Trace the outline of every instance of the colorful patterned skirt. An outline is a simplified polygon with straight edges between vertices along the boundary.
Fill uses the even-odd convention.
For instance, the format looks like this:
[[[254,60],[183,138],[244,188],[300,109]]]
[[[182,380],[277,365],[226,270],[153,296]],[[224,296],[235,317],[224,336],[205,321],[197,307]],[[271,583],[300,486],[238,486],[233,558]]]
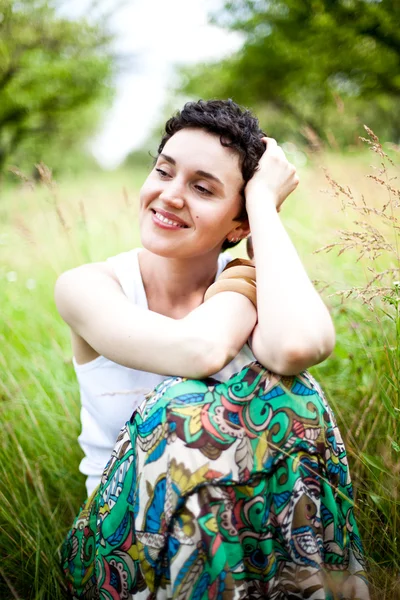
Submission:
[[[361,544],[353,513],[352,491],[345,449],[332,413],[318,384],[307,371],[292,377],[277,376],[253,362],[223,384],[211,379],[199,381],[172,377],[159,385],[121,431],[99,487],[83,506],[62,548],[62,565],[73,597],[88,599],[179,599],[183,600],[230,599],[369,599]]]

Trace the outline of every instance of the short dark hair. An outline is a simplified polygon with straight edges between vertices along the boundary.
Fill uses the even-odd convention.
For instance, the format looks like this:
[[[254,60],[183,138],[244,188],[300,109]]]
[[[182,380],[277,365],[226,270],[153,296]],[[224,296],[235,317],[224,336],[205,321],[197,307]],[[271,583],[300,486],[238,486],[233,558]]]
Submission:
[[[241,107],[232,100],[227,100],[214,100],[191,102],[186,103],[184,107],[168,120],[165,126],[165,130],[158,149],[158,155],[162,152],[167,141],[176,133],[185,128],[198,128],[219,136],[221,145],[233,149],[238,155],[244,183],[241,193],[243,198],[242,210],[236,219],[243,220],[247,217],[244,199],[244,187],[253,175],[257,167],[259,161],[266,147],[260,138],[267,136],[260,128],[258,120],[250,111]],[[225,240],[222,246],[222,250],[234,247],[238,242],[233,243]]]

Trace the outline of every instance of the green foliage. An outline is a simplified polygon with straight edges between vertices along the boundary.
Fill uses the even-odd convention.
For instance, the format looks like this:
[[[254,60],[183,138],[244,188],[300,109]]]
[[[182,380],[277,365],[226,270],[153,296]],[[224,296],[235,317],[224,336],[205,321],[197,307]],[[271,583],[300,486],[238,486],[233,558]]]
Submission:
[[[377,136],[365,126],[368,138],[362,139],[379,158],[380,168],[369,176],[368,195],[359,197],[359,193],[327,176],[334,197],[341,200],[343,213],[354,220],[338,231],[335,240],[317,251],[331,252],[335,248],[342,255],[353,256],[354,265],[365,272],[365,284],[348,281],[345,290],[336,290],[334,295],[353,300],[335,308],[334,319],[338,341],[332,359],[314,367],[317,377],[326,382],[332,405],[339,419],[341,431],[346,433],[348,453],[352,456],[354,467],[352,471],[356,501],[359,508],[359,525],[364,542],[372,579],[382,598],[398,600],[400,560],[396,530],[400,505],[399,454],[400,448],[400,256],[398,243],[400,194],[394,174],[398,166],[384,150]],[[354,299],[361,300],[362,304],[355,303]]]
[[[126,157],[124,161],[124,167],[129,168],[141,168],[145,169],[149,171],[152,167],[154,161],[153,157],[149,151],[145,150],[147,144],[143,144],[143,148],[131,151]]]
[[[115,64],[110,47],[111,38],[102,24],[94,22],[89,23],[87,19],[71,20],[62,16],[57,8],[59,4],[52,0],[0,0],[0,172],[11,162],[21,167],[30,167],[42,160],[51,166],[61,168],[71,153],[77,153],[79,146],[95,128],[103,107],[112,96],[112,76]]]
[[[400,4],[395,0],[343,0],[335,2],[327,0],[235,0],[225,3],[224,9],[214,17],[216,23],[243,35],[244,45],[237,53],[218,63],[183,70],[184,91],[195,97],[231,97],[240,103],[256,109],[266,129],[277,137],[305,138],[313,145],[324,139],[334,146],[354,143],[354,131],[359,129],[359,121],[371,123],[375,129],[380,131],[382,138],[396,140],[400,137],[400,36],[398,24],[400,20]]]
[[[398,576],[400,565],[397,528],[400,504],[399,463],[400,417],[400,383],[399,376],[400,338],[398,330],[400,323],[399,311],[393,311],[390,318],[386,317],[380,306],[376,306],[372,314],[353,303],[335,309],[333,314],[337,335],[337,345],[334,353],[329,360],[311,369],[318,380],[322,382],[337,417],[340,429],[344,435],[350,462],[356,502],[358,523],[368,562],[369,574],[376,596],[388,600],[398,600]]]

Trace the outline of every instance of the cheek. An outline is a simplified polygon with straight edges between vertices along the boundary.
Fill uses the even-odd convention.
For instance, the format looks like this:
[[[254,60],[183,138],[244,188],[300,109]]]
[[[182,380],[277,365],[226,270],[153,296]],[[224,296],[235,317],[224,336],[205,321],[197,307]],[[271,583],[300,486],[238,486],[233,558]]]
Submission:
[[[150,201],[152,196],[150,186],[143,185],[141,189],[139,197],[139,202],[140,208],[144,208],[149,202]]]

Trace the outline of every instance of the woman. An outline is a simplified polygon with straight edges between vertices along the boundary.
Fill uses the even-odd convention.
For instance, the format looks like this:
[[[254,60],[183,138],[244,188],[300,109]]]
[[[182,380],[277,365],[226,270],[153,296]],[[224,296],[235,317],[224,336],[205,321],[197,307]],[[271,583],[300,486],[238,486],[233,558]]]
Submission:
[[[75,364],[82,395],[82,434],[79,440],[86,455],[80,467],[87,476],[89,499],[74,523],[63,549],[63,566],[75,597],[133,598],[368,598],[359,539],[353,517],[350,480],[342,442],[320,387],[304,369],[325,359],[334,347],[334,330],[328,311],[310,281],[277,214],[286,198],[298,184],[297,174],[273,139],[265,137],[254,117],[229,100],[188,103],[180,113],[168,121],[155,164],[140,193],[140,227],[143,250],[127,252],[104,263],[82,266],[62,275],[56,286],[56,301],[61,315],[71,327]],[[248,263],[231,266],[220,251],[237,244],[251,229],[257,284],[255,296],[254,269]],[[140,393],[153,390],[118,435],[115,448],[102,476],[100,488],[96,488],[118,431],[140,402]],[[132,389],[139,397],[128,397]]]

